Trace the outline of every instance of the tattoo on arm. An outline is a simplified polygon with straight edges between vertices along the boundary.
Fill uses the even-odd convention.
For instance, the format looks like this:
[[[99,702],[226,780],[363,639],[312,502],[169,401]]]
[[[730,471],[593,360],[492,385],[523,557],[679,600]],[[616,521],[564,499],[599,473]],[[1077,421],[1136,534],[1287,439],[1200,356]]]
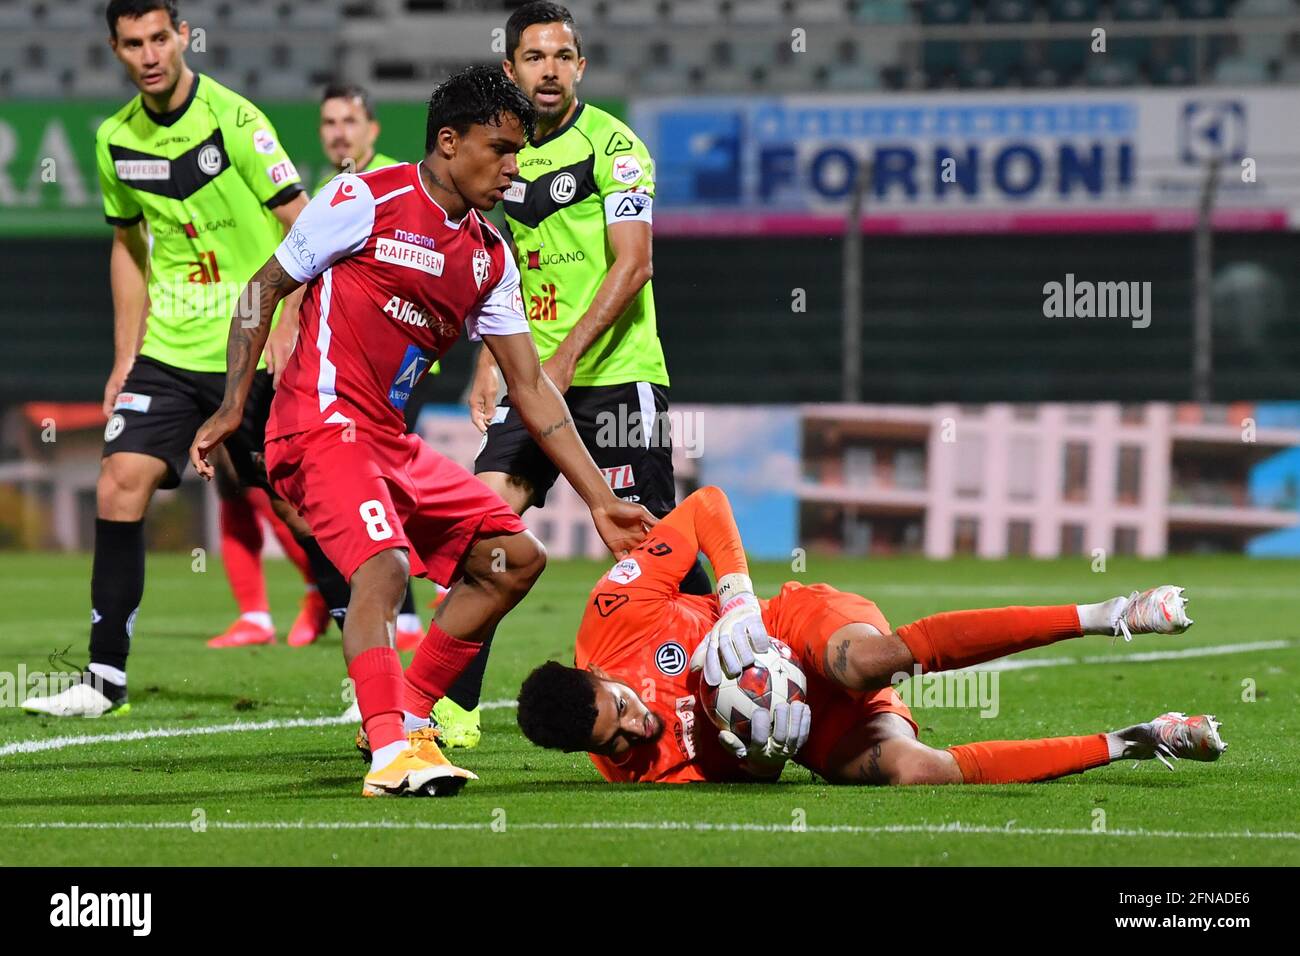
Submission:
[[[873,785],[885,785],[888,781],[887,777],[879,764],[882,748],[881,743],[876,743],[865,756],[863,761],[859,766],[859,778],[862,782]]]
[[[847,659],[850,641],[844,638],[834,649],[828,644],[825,654],[827,671],[842,682],[847,683],[847,670],[848,664]]]
[[[572,419],[566,415],[563,419],[541,430],[538,437],[543,439],[548,437],[553,433],[560,429],[572,424]]]
[[[247,384],[256,367],[270,330],[276,308],[282,299],[299,286],[298,281],[288,274],[273,256],[252,278],[236,305],[228,338],[225,404],[241,404],[247,392]]]

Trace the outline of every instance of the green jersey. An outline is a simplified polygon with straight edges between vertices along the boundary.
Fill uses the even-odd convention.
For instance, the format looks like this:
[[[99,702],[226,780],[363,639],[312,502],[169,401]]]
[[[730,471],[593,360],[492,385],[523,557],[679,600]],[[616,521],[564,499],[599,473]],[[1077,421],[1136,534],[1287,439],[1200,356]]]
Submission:
[[[303,192],[298,174],[267,119],[250,102],[206,76],[195,75],[189,97],[179,108],[163,116],[148,109],[138,95],[99,127],[96,138],[97,162],[106,218],[113,225],[130,226],[144,219],[150,234],[147,329],[140,353],[177,368],[200,372],[225,372],[227,331],[239,297],[250,277],[271,257],[285,233],[272,210]]]
[[[365,172],[390,166],[398,165],[401,161],[379,153],[375,151],[370,161],[364,168],[352,172]],[[339,175],[340,171],[331,169],[322,176],[312,190],[313,196],[320,192],[332,179]]]
[[[607,226],[625,221],[649,222],[654,188],[653,163],[645,147],[624,123],[589,104],[579,104],[571,120],[518,154],[519,175],[503,201],[521,272],[521,289],[538,352],[543,361],[550,357],[587,310],[614,260],[606,233]],[[651,283],[646,283],[619,319],[597,339],[576,364],[573,386],[616,385],[640,380],[667,386],[669,381],[658,336]]]

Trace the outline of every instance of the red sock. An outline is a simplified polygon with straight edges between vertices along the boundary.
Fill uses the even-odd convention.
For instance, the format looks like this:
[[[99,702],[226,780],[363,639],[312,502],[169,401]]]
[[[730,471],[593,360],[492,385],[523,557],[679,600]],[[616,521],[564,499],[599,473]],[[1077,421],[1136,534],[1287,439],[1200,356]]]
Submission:
[[[991,784],[1044,781],[1083,771],[1110,763],[1107,735],[1103,734],[1018,741],[992,741],[955,746],[947,749],[956,758],[965,784]]]
[[[261,562],[261,551],[263,544],[263,534],[252,504],[242,494],[232,498],[220,498],[220,525],[222,558],[228,580],[241,614],[268,611],[269,607]]]
[[[478,653],[482,643],[462,640],[449,635],[434,621],[417,649],[411,663],[405,671],[404,707],[410,713],[423,717],[428,716],[435,702],[445,696],[447,690]]]
[[[948,612],[926,617],[897,629],[897,636],[905,643],[924,672],[958,669],[1081,635],[1082,631],[1075,605],[1041,607],[1016,607]]]
[[[357,701],[362,715],[362,723],[373,751],[405,738],[401,705],[403,684],[401,664],[396,651],[389,647],[375,647],[365,651],[354,659],[348,667],[348,673],[354,683]]]
[[[296,565],[306,584],[311,585],[315,583],[307,556],[290,529],[275,512],[265,491],[259,488],[250,488],[246,494],[257,513],[268,524],[288,559]]]

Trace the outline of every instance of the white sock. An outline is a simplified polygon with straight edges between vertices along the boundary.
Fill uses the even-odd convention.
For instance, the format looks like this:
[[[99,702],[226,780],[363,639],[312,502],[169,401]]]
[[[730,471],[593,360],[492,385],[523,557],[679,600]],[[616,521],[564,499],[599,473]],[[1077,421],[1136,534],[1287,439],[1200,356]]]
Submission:
[[[371,772],[383,769],[395,759],[408,746],[407,742],[403,739],[377,749],[372,752]]]
[[[1106,734],[1109,751],[1109,760],[1114,761],[1122,758],[1128,743],[1120,737],[1116,731]]]
[[[1115,622],[1118,612],[1126,598],[1118,597],[1108,601],[1091,604],[1082,604],[1076,606],[1082,630],[1086,633],[1095,634],[1113,634]]]
[[[247,612],[240,615],[240,619],[254,624],[262,628],[270,630],[273,627],[271,614],[266,611],[260,611],[256,612]]]
[[[125,687],[127,682],[127,676],[125,671],[100,663],[91,663],[86,669],[103,680],[114,684],[120,687]]]
[[[397,617],[396,626],[398,630],[407,631],[421,631],[423,628],[418,614],[412,613],[400,613]]]
[[[408,734],[412,731],[429,727],[432,723],[429,717],[420,717],[408,711],[403,711],[403,721],[404,729]]]

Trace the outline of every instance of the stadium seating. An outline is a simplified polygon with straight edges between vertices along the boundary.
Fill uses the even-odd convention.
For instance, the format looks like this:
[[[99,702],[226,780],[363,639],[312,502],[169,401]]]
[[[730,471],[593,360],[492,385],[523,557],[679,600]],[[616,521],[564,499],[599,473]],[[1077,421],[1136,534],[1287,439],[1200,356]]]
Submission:
[[[571,0],[592,64],[585,87],[592,96],[687,93],[916,88],[1093,85],[1289,82],[1300,70],[1300,0]],[[454,68],[494,57],[489,38],[520,0],[337,0],[255,3],[232,0],[181,0],[181,14],[196,29],[204,29],[206,53],[195,52],[197,66],[234,85],[253,84],[265,95],[301,95],[333,76],[366,83],[382,98],[421,98],[433,82]],[[0,0],[0,95],[30,97],[80,96],[120,88],[116,63],[84,52],[104,43],[103,0]],[[796,58],[782,58],[794,26],[804,28],[806,47]],[[1107,28],[1106,58],[1088,56],[1091,29]],[[842,40],[856,45],[857,53],[844,59],[837,48]],[[280,48],[274,63],[266,61],[272,45]]]

